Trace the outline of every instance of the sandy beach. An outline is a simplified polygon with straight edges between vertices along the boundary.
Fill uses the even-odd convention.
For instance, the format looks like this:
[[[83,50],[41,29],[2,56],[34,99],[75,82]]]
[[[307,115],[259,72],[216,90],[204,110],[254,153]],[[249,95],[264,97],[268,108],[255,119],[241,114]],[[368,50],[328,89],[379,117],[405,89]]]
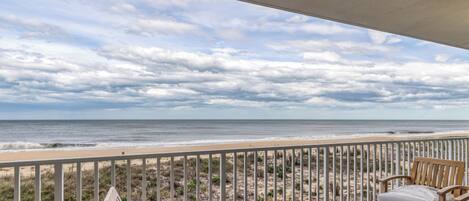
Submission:
[[[82,148],[84,149],[62,150],[42,150],[26,151],[6,152],[0,153],[0,163],[19,161],[25,161],[48,160],[72,158],[81,158],[104,157],[127,155],[154,154],[163,153],[179,153],[184,152],[207,151],[242,149],[256,148],[277,147],[299,146],[306,145],[337,144],[364,142],[377,142],[403,140],[424,139],[437,139],[443,137],[468,137],[469,133],[465,132],[452,132],[450,133],[416,134],[408,135],[384,135],[356,136],[358,137],[350,136],[333,137],[326,139],[302,139],[272,140],[264,140],[245,142],[218,144],[191,146],[157,147],[114,148],[100,149],[101,148],[92,149]]]

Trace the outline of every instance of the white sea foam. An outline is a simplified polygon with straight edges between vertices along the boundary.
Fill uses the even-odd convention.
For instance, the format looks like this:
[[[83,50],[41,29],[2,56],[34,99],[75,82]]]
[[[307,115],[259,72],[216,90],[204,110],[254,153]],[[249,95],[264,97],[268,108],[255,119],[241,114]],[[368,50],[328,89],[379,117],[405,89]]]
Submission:
[[[0,143],[0,150],[20,150],[37,149],[41,149],[46,148],[46,146],[39,143],[25,142],[7,142],[3,143]]]
[[[219,139],[197,140],[175,141],[167,141],[153,142],[149,141],[145,142],[121,142],[99,143],[94,144],[86,143],[47,143],[25,142],[4,142],[0,143],[0,152],[11,152],[33,150],[55,150],[59,149],[63,150],[78,149],[101,149],[125,147],[164,147],[188,145],[202,145],[217,144],[230,143],[254,141],[265,141],[300,140],[330,139],[342,139],[359,137],[370,136],[410,136],[404,132],[385,132],[383,133],[342,134],[334,135],[330,134],[309,136],[290,136],[268,137],[261,138],[229,139]],[[430,135],[449,134],[447,135],[462,133],[469,133],[469,131],[459,130],[457,131],[434,132],[428,133],[421,132],[412,133],[412,136],[419,135],[421,134],[426,136]],[[243,136],[247,138],[251,136]]]

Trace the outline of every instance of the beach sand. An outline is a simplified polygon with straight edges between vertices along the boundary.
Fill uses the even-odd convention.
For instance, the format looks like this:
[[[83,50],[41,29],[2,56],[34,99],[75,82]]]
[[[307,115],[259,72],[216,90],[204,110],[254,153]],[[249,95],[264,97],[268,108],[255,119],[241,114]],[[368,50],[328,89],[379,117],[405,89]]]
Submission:
[[[242,149],[257,148],[280,147],[329,144],[340,144],[366,142],[378,142],[402,140],[427,139],[437,139],[443,137],[469,137],[469,133],[465,132],[453,132],[449,133],[419,134],[397,135],[388,135],[390,134],[363,136],[359,136],[355,137],[351,136],[336,137],[316,139],[307,139],[303,138],[280,140],[256,140],[244,142],[191,146],[157,147],[147,147],[103,148],[88,149],[90,148],[67,150],[40,150],[28,151],[6,152],[0,152],[0,163],[19,161],[56,160],[54,159],[84,158],[105,157],[127,155],[153,154],[166,153],[176,153],[202,151],[210,151],[225,150]]]

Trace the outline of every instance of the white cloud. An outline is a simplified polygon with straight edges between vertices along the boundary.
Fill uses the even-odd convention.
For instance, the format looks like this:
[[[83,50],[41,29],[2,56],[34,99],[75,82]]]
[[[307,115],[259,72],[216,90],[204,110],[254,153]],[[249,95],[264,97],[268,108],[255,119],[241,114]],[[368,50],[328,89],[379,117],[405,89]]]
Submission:
[[[325,51],[323,52],[307,52],[303,53],[303,59],[309,61],[307,60],[317,61],[336,62],[340,61],[341,58],[340,55],[334,52],[329,51]]]
[[[436,56],[435,54],[434,60],[438,62],[447,62],[450,58],[450,56],[445,54],[437,54]]]
[[[130,32],[149,36],[156,35],[165,34],[163,35],[172,34],[183,34],[192,33],[196,32],[198,28],[192,24],[181,22],[171,20],[153,19],[137,19],[131,26],[129,30]]]
[[[371,30],[368,30],[368,34],[371,40],[374,44],[393,44],[398,43],[402,41],[403,40],[393,34],[374,30],[369,29]]]
[[[42,22],[33,18],[25,18],[19,17],[15,15],[10,14],[10,15],[0,15],[0,29],[11,30],[16,30],[20,32],[22,38],[36,38],[50,40],[60,40],[68,36],[65,30],[58,26]]]
[[[9,12],[16,15],[0,14],[0,30],[6,30],[0,39],[0,99],[4,102],[20,104],[37,104],[54,103],[58,105],[73,104],[116,109],[131,107],[146,108],[253,107],[282,108],[327,107],[355,108],[372,107],[462,107],[469,104],[469,91],[464,87],[469,85],[469,64],[451,59],[447,54],[434,55],[435,62],[419,55],[410,54],[416,62],[398,58],[394,63],[388,57],[399,57],[399,48],[407,48],[408,39],[390,34],[360,29],[304,16],[232,2],[225,2],[209,0],[195,1],[150,1],[122,2],[112,4],[99,2],[82,4],[71,1],[46,6],[52,17],[38,13],[22,13],[20,8]],[[73,32],[73,40],[56,42],[65,37]],[[80,11],[69,9],[79,5]],[[437,53],[446,49],[438,49]],[[23,5],[27,3],[16,1]]]
[[[124,3],[120,3],[115,5],[110,8],[113,12],[121,13],[125,14],[126,13],[133,13],[137,11],[137,10],[132,4]]]
[[[346,54],[355,54],[380,53],[390,52],[394,50],[393,48],[386,46],[367,43],[350,41],[342,41],[320,40],[291,40],[289,41],[284,41],[277,43],[268,44],[267,46],[275,50],[282,51],[300,52],[309,51],[335,51]]]

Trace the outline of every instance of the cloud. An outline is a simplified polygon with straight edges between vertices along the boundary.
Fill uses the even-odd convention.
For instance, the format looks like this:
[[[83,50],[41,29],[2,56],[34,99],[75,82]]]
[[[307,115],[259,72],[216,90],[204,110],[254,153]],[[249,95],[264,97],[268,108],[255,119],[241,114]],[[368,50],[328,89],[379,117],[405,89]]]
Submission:
[[[123,1],[116,3],[89,3],[83,5],[69,0],[66,5],[50,3],[45,11],[29,7],[32,11],[25,14],[22,8],[26,3],[17,1],[12,7],[19,7],[10,11],[16,15],[0,14],[0,29],[6,33],[0,37],[0,105],[11,105],[28,107],[79,110],[90,108],[113,110],[137,108],[147,111],[156,108],[250,108],[266,108],[274,110],[293,108],[331,108],[335,109],[378,108],[438,108],[465,107],[469,102],[469,65],[463,58],[456,60],[441,52],[449,52],[442,47],[426,44],[425,49],[433,48],[430,57],[420,51],[418,43],[400,36],[357,28],[266,8],[262,8],[243,3],[206,0],[198,1],[144,1],[135,2]],[[73,33],[73,42],[54,43]],[[453,50],[450,55],[463,55]],[[71,8],[80,5],[80,12]]]
[[[374,44],[393,44],[398,43],[402,41],[399,37],[393,34],[379,31],[373,30],[368,30],[368,34],[371,40]]]
[[[138,19],[130,25],[129,32],[147,36],[161,35],[161,34],[165,35],[174,34],[185,34],[197,32],[198,28],[191,24],[172,20],[154,19]]]
[[[447,62],[450,58],[450,56],[445,54],[437,54],[436,56],[435,54],[434,60],[437,62]]]
[[[31,18],[24,18],[18,17],[14,15],[0,15],[0,29],[11,30],[15,30],[19,32],[21,38],[35,38],[49,40],[59,40],[63,39],[68,36],[67,32],[58,26],[42,22],[38,20]]]
[[[124,13],[122,14],[128,13],[132,13],[137,12],[137,10],[132,4],[124,3],[120,3],[115,5],[110,8],[111,10],[112,11],[118,13]]]
[[[326,52],[305,52],[303,55],[303,59],[311,61],[321,61],[332,62],[336,62],[340,61],[341,57],[337,53],[328,51],[324,51]]]
[[[379,52],[382,53],[390,52],[394,50],[392,47],[361,42],[347,41],[336,41],[320,39],[321,40],[294,40],[284,41],[277,43],[266,44],[268,47],[274,50],[281,51],[299,52],[320,51],[334,51],[346,54],[362,54],[362,55],[371,53],[375,54]]]

